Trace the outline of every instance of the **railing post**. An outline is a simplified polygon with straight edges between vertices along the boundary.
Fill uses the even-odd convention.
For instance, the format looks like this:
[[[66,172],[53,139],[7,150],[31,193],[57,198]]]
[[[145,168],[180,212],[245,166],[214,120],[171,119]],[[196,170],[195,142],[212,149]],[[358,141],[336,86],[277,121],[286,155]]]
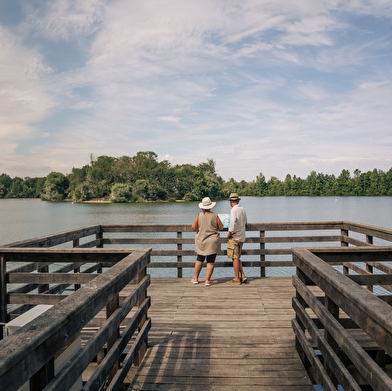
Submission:
[[[373,236],[369,235],[366,235],[366,243],[373,245]],[[367,271],[372,274],[373,274],[373,266],[370,265],[366,263],[366,271]],[[370,291],[371,292],[373,292],[373,286],[368,285],[367,287],[366,285],[366,289]]]
[[[331,314],[335,319],[339,319],[339,307],[329,296],[325,295],[325,306],[326,308]],[[326,341],[330,346],[337,355],[338,353],[338,344],[335,340],[327,330],[325,327],[324,336],[326,340]],[[334,375],[332,370],[326,362],[325,361],[324,366],[328,374],[335,386],[337,386],[338,382],[335,376]]]
[[[341,229],[341,234],[343,237],[342,241],[341,242],[341,247],[348,247],[348,243],[345,239],[344,241],[344,237],[348,237],[349,235],[349,231],[345,229]]]
[[[108,319],[118,307],[119,305],[119,295],[117,295],[107,304],[106,309],[106,318]],[[115,332],[110,336],[107,342],[107,352],[109,352],[112,347],[116,342],[119,336],[119,328],[117,328]],[[113,379],[117,372],[119,367],[119,362],[117,361],[116,363],[110,371],[108,376],[108,380],[110,384],[112,379]]]
[[[7,294],[6,271],[6,259],[5,254],[0,254],[0,301],[1,307],[0,322],[3,323],[7,323],[9,319],[8,320],[7,307],[6,294]],[[4,327],[0,326],[0,339],[3,339],[3,328]]]
[[[135,358],[134,363],[135,366],[140,366],[140,365],[147,350],[148,344],[148,337],[146,337],[146,338],[143,342]],[[145,268],[137,275],[136,280],[136,284],[138,284],[145,278],[146,274],[146,268]],[[137,305],[139,308],[143,303],[144,301],[147,297],[147,291],[145,291],[138,300]],[[147,319],[147,315],[148,314],[144,315],[138,327],[138,328],[139,333]]]
[[[52,357],[47,363],[30,378],[29,383],[29,390],[32,391],[42,391],[45,387],[54,377],[55,371],[54,358]]]
[[[79,239],[75,239],[74,241],[73,239],[73,248],[79,247]],[[82,284],[74,284],[74,288],[75,292],[76,290],[80,289],[81,285]],[[80,267],[78,267],[74,269],[74,273],[80,273]]]
[[[265,231],[260,231],[260,249],[261,251],[265,250]],[[265,278],[266,274],[265,266],[261,266],[260,271],[260,276]],[[260,260],[261,262],[265,262],[265,254],[260,254]]]
[[[372,274],[373,274],[373,266],[370,265],[366,263],[366,271]],[[373,292],[373,285],[367,285],[366,288],[368,291]]]
[[[103,248],[103,244],[102,241],[103,237],[103,233],[102,232],[98,232],[97,234],[96,232],[96,240],[100,240],[100,244],[97,245],[96,248]]]
[[[182,268],[180,267],[178,267],[178,278],[182,278]],[[177,243],[177,249],[178,251],[182,250],[182,245],[181,243]],[[182,262],[182,257],[183,256],[179,255],[177,257],[177,262],[180,263]],[[177,232],[177,239],[181,239],[182,237],[182,232]]]
[[[38,289],[38,293],[43,293],[49,290],[49,284],[42,284],[44,285],[40,285]],[[49,271],[49,265],[41,267],[38,271],[39,271],[39,273],[48,273]]]
[[[295,339],[295,347],[298,354],[305,368],[310,368],[311,364],[297,337]],[[306,276],[303,272],[302,270],[297,267],[296,270],[296,274],[300,281],[304,284],[306,284],[306,280],[307,280]],[[307,305],[305,301],[300,294],[296,290],[296,298],[302,307],[306,309]],[[304,334],[305,334],[305,326],[300,318],[296,312],[296,316],[295,318],[298,323],[299,326]],[[294,257],[296,257],[295,254]]]
[[[100,240],[100,244],[97,245],[96,248],[103,248],[103,242],[102,244],[103,237],[103,233],[102,231],[97,233],[96,234],[96,240]],[[102,273],[102,268],[101,268],[97,270],[97,273]]]

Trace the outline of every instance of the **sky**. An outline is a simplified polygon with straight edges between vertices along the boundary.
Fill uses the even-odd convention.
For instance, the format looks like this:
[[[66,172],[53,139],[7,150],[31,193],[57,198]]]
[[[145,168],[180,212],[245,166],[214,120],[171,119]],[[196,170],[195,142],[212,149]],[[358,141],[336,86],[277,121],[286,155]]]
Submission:
[[[261,172],[267,179],[274,176],[282,180],[289,174],[304,178],[312,172],[338,175],[344,169],[366,172],[375,168],[387,172],[392,166],[392,28],[392,1],[386,0],[138,0],[0,0],[0,173],[22,177],[46,176],[52,171],[70,173],[73,167],[82,167],[98,156],[133,156],[140,151],[152,151],[172,164],[199,164],[211,159],[215,160],[217,173],[224,179],[253,181]]]

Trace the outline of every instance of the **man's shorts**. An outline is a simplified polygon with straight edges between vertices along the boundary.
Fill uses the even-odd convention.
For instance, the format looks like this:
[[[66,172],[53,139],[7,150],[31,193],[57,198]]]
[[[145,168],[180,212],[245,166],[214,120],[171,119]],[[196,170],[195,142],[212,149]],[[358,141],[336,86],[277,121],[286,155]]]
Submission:
[[[244,242],[239,242],[239,241],[233,238],[229,238],[228,240],[227,247],[227,254],[228,258],[235,259],[240,259],[243,243]]]
[[[205,256],[201,255],[197,255],[197,261],[204,262],[205,258],[207,259],[207,263],[214,263],[216,258],[217,254],[213,254]]]

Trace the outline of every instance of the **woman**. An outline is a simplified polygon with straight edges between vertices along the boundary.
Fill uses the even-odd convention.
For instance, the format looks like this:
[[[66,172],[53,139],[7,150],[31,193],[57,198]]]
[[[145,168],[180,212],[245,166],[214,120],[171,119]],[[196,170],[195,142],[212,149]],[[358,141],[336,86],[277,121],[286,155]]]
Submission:
[[[209,197],[205,197],[199,205],[202,212],[197,215],[192,225],[192,230],[196,232],[195,243],[195,250],[197,254],[197,259],[195,265],[195,275],[191,283],[198,283],[198,278],[205,259],[207,260],[205,285],[209,286],[214,283],[210,280],[214,269],[214,264],[217,253],[220,249],[220,236],[219,231],[223,229],[223,224],[216,213],[211,212],[211,210],[216,204],[216,202],[212,202]]]

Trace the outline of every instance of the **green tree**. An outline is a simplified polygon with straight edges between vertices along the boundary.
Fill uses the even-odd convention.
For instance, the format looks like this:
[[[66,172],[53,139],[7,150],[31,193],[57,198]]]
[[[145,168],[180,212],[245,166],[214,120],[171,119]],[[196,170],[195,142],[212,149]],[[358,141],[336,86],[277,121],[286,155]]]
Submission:
[[[354,176],[352,179],[352,189],[353,195],[357,196],[361,196],[364,195],[364,189],[363,191],[362,181],[361,172],[359,169],[355,169],[354,172]]]
[[[147,200],[149,196],[149,181],[144,179],[140,179],[136,181],[133,190],[133,194],[140,200]]]
[[[6,198],[8,195],[11,186],[12,180],[10,176],[4,173],[0,175],[0,198]]]
[[[257,194],[255,195],[261,196],[265,195],[268,191],[268,187],[265,176],[260,172],[258,176],[257,174],[256,181],[256,190]]]
[[[23,188],[24,182],[22,178],[18,177],[14,177],[12,180],[8,195],[9,198],[23,198]]]
[[[284,195],[282,182],[276,177],[272,176],[268,182],[268,195],[273,196],[280,196]]]
[[[150,151],[143,151],[137,153],[133,158],[133,169],[137,175],[139,179],[149,179],[150,172],[158,165],[157,156],[154,152]]]
[[[341,173],[337,179],[337,189],[338,195],[346,196],[351,194],[351,190],[350,173],[347,169],[343,169]]]
[[[69,184],[69,180],[66,176],[59,172],[51,172],[47,177],[45,183],[44,189],[41,195],[42,200],[55,201],[61,201],[66,197]]]
[[[92,161],[88,171],[87,178],[87,182],[88,182],[93,194],[93,198],[101,198],[110,195],[111,187],[114,182],[114,174],[113,167],[118,159],[112,157],[106,156],[100,156]]]
[[[128,185],[124,184],[117,183],[112,186],[110,200],[113,202],[118,203],[129,202],[132,198],[132,191]]]

